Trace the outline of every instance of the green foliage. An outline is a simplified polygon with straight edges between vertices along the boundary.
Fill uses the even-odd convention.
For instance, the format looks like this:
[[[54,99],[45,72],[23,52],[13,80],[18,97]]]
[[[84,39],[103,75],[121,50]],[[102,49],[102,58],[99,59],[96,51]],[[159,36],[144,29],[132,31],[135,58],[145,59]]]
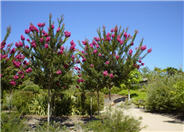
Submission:
[[[40,92],[34,95],[34,97],[28,105],[28,113],[32,114],[41,115],[46,115],[47,113],[47,101],[48,103],[47,98],[48,94],[47,96],[47,91],[43,90],[44,91],[40,90]]]
[[[30,104],[32,99],[33,99],[33,93],[28,91],[23,91],[18,90],[14,91],[12,99],[12,103],[13,107],[15,107],[18,111],[19,112],[23,114],[25,114],[29,113],[28,105]]]
[[[140,127],[140,123],[141,124],[139,120],[135,120],[134,118],[123,114],[123,111],[117,111],[117,109],[114,113],[110,112],[107,112],[101,119],[88,122],[87,124],[83,125],[83,129],[87,132],[87,131],[102,132],[139,132],[142,128]]]
[[[90,107],[91,103],[91,97],[92,99],[92,114],[95,114],[98,110],[97,95],[97,93],[89,92],[85,92],[85,94],[81,92],[78,95],[77,93],[73,96],[77,97],[75,99],[75,108],[79,110],[78,111],[79,113],[77,114],[86,114],[90,115],[91,113]],[[102,110],[104,107],[104,94],[100,92],[99,95],[100,95],[99,98],[99,110]]]
[[[184,76],[182,75],[176,75],[174,76],[163,76],[165,77],[159,76],[155,77],[155,79],[150,82],[147,87],[147,98],[146,103],[147,109],[152,110],[150,111],[167,112],[174,112],[172,111],[179,112],[184,112],[184,101],[183,103],[184,97]]]
[[[70,96],[66,94],[60,93],[56,95],[55,98],[53,111],[53,115],[57,116],[66,115],[70,115],[72,112],[72,107],[74,102],[73,101],[71,97],[72,96]]]
[[[1,132],[25,132],[27,129],[27,125],[26,127],[25,121],[23,118],[22,120],[20,114],[16,113],[17,112],[6,113],[2,112],[1,115]]]
[[[29,79],[25,80],[20,86],[19,84],[19,89],[21,89],[25,91],[30,91],[35,92],[33,93],[39,92],[40,88],[40,87],[31,81],[29,80],[31,79]]]

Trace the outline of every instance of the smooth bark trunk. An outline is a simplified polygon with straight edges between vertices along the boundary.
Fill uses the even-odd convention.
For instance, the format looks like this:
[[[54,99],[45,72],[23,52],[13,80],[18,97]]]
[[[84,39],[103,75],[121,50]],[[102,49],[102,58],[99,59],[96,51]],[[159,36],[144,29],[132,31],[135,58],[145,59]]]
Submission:
[[[51,96],[50,86],[48,89],[48,107],[47,111],[48,109],[47,113],[48,111],[47,115],[48,127],[50,123],[50,94]]]
[[[90,118],[92,118],[92,97],[90,97]]]
[[[98,116],[99,114],[99,91],[97,91],[97,98],[98,110]]]

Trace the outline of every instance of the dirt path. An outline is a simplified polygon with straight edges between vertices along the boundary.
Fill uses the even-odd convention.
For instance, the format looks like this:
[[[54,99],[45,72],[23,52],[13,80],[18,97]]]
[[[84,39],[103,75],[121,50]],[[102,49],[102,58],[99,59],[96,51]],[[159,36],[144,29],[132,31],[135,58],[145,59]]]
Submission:
[[[143,109],[139,108],[136,108],[133,104],[129,109],[125,110],[124,111],[125,114],[132,116],[138,119],[140,117],[142,117],[141,123],[142,121],[142,126],[147,126],[140,132],[184,132],[184,122],[181,121],[172,117],[165,115],[158,114],[154,113],[147,112]],[[123,103],[122,101],[113,105],[113,107],[118,109],[120,107],[117,107]]]

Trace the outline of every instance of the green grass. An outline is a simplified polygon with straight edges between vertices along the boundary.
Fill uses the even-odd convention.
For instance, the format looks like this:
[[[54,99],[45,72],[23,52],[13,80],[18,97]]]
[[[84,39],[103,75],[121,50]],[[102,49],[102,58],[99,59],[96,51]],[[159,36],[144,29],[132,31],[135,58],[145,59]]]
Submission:
[[[131,99],[134,104],[136,104],[140,101],[138,100],[144,100],[145,102],[146,98],[146,95],[147,97],[146,92],[144,89],[138,89],[132,90],[131,88],[130,93]],[[124,96],[128,96],[128,89],[126,90],[122,90],[119,92],[117,93],[120,95]]]

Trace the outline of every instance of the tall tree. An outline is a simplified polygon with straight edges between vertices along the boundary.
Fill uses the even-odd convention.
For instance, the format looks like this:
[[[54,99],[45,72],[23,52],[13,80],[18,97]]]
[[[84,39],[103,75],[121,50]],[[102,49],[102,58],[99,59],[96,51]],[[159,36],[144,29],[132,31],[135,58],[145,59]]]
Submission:
[[[25,44],[25,39],[23,35],[21,35],[21,37],[23,41],[23,47],[19,47],[19,51],[23,53],[29,61],[30,64],[33,72],[32,73],[34,77],[36,85],[37,84],[48,90],[48,116],[47,120],[49,125],[50,119],[50,108],[51,102],[52,90],[54,91],[55,89],[62,88],[61,86],[66,85],[66,82],[68,82],[67,76],[70,74],[72,68],[75,63],[75,58],[74,53],[76,49],[75,48],[76,44],[72,40],[70,43],[71,45],[69,49],[63,46],[68,39],[71,35],[71,33],[65,30],[63,22],[63,17],[59,18],[58,21],[58,26],[56,29],[54,23],[52,20],[52,15],[50,15],[49,18],[49,22],[48,31],[44,30],[45,24],[46,23],[38,23],[38,28],[32,24],[30,24],[29,29],[26,29],[25,32],[29,38],[27,39],[28,45]]]

